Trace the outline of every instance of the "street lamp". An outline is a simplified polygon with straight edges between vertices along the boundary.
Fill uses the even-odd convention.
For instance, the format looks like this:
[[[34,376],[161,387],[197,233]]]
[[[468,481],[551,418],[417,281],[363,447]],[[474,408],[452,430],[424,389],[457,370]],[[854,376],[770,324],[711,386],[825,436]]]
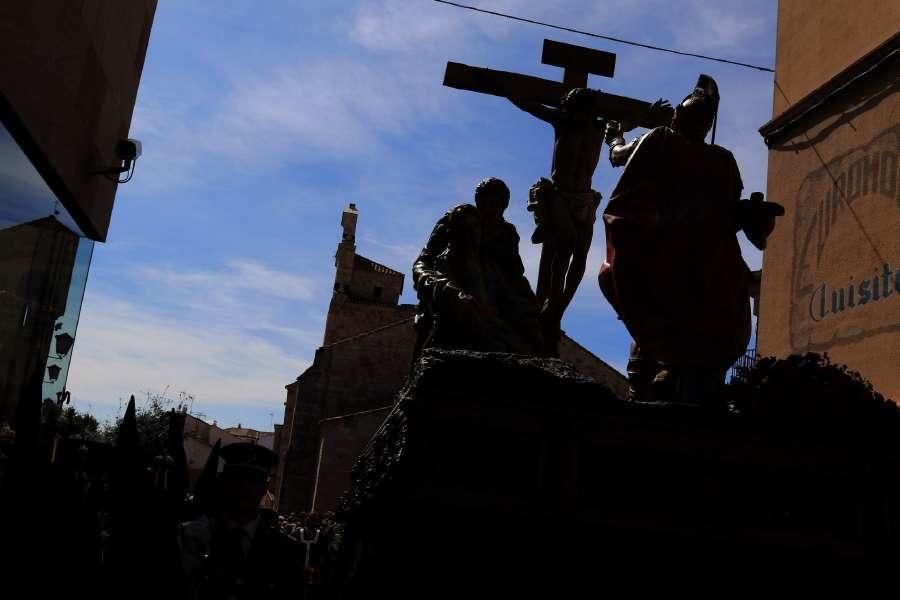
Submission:
[[[59,376],[62,369],[57,365],[51,365],[47,367],[50,382],[56,382]]]
[[[55,336],[56,353],[59,357],[63,357],[67,355],[73,345],[74,339],[69,333],[63,333]]]

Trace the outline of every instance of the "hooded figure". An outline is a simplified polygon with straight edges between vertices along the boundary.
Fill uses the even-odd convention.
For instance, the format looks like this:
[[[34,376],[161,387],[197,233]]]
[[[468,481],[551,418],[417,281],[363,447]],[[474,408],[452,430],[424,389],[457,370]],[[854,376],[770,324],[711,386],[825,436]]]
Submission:
[[[744,226],[741,193],[743,186],[736,161],[730,151],[704,141],[717,116],[719,93],[714,79],[702,74],[694,90],[677,106],[670,126],[658,127],[637,140],[604,214],[608,255],[600,271],[599,286],[635,340],[629,367],[633,398],[649,399],[650,380],[658,393],[656,400],[698,401],[723,384],[726,370],[745,351],[752,332],[748,288],[750,272],[742,257],[736,233]]]
[[[519,253],[519,237],[514,226],[502,218],[510,197],[509,189],[501,179],[487,177],[475,189],[475,205],[461,204],[448,211],[436,224],[413,267],[413,284],[419,298],[419,308],[416,320],[418,335],[415,357],[424,349],[430,347],[505,352],[529,355],[540,355],[543,345],[538,318],[538,305],[536,297],[524,275],[524,268]]]

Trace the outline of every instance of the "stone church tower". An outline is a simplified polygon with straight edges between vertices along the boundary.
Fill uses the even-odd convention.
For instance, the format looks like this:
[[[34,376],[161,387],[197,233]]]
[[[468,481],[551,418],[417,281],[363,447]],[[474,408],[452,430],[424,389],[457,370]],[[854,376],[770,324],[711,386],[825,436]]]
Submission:
[[[371,260],[356,253],[356,230],[359,213],[354,203],[343,210],[341,222],[342,236],[335,255],[336,274],[333,294],[327,318],[323,346],[327,346],[341,340],[389,323],[411,316],[412,307],[399,305],[399,299],[403,289],[404,279],[403,274]]]
[[[275,487],[279,511],[298,512],[309,510],[313,502],[320,449],[320,424],[323,420],[346,416],[390,406],[394,395],[409,371],[416,336],[412,326],[416,306],[398,303],[405,283],[403,274],[357,253],[356,232],[359,212],[353,203],[343,210],[341,221],[342,233],[335,256],[335,282],[326,320],[323,344],[316,352],[313,364],[287,387],[284,422],[278,444],[279,468]],[[346,448],[356,448],[355,442],[341,445]]]

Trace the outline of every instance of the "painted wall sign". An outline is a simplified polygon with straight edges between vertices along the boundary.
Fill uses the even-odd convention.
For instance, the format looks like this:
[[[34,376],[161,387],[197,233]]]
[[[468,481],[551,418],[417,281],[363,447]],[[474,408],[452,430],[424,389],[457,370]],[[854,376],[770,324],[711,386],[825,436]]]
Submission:
[[[811,320],[818,322],[832,315],[839,315],[844,311],[864,306],[870,302],[876,302],[891,297],[895,292],[900,292],[900,270],[893,271],[889,263],[884,263],[882,273],[871,278],[867,276],[857,281],[852,277],[846,287],[830,288],[827,283],[823,283],[820,287],[814,290],[810,296],[808,313]]]
[[[900,153],[900,123],[883,131],[868,142],[828,162],[826,167],[810,172],[799,188],[794,231],[794,255],[791,298],[790,341],[794,351],[821,351],[876,334],[900,329],[900,180],[898,157]]]

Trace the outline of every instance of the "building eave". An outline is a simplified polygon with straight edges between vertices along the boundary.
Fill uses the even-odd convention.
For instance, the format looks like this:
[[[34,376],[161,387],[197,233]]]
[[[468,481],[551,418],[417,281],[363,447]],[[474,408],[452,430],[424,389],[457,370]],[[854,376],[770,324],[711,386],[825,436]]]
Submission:
[[[762,126],[759,130],[768,148],[777,143],[790,133],[799,122],[810,113],[838,97],[844,90],[852,84],[881,72],[884,68],[896,63],[900,56],[900,32],[897,32],[883,43],[859,59],[817,88],[793,104],[779,115]],[[777,76],[777,72],[775,83],[777,92]],[[898,85],[896,79],[892,85]]]

